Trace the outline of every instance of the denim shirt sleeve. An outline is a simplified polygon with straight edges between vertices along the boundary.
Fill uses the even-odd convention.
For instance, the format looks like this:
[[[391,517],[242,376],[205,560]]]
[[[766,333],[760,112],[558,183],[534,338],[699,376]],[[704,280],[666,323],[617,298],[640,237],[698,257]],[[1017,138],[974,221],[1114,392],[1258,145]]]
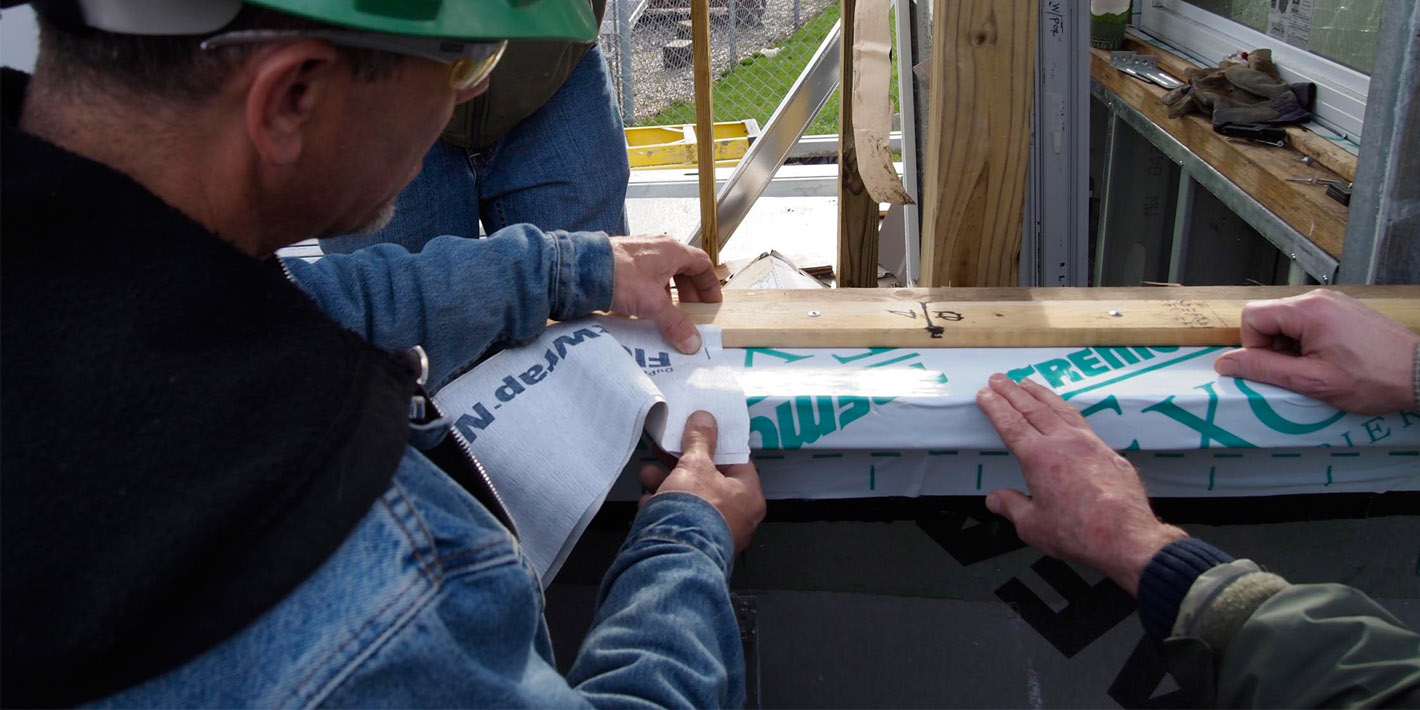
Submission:
[[[331,318],[378,346],[392,350],[422,345],[429,355],[431,391],[462,372],[492,346],[505,346],[533,339],[544,329],[547,319],[568,320],[610,307],[613,282],[613,257],[608,237],[601,232],[544,232],[526,223],[507,227],[484,239],[441,237],[430,241],[420,253],[412,254],[397,245],[380,244],[348,255],[330,254],[313,263],[292,259],[283,261],[295,281]]]
[[[743,651],[727,582],[732,566],[733,540],[723,516],[704,500],[686,493],[670,493],[654,496],[638,515],[632,529],[602,583],[595,620],[568,675],[567,682],[594,706],[715,707],[742,707],[746,699]]]

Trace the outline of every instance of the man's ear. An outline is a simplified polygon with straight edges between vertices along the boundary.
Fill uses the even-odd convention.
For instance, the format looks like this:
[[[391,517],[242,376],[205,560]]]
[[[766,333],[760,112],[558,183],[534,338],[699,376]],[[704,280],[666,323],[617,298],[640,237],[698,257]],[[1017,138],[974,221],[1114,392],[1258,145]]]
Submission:
[[[349,72],[340,72],[339,55],[329,43],[312,40],[279,45],[258,53],[247,66],[251,77],[246,96],[245,115],[247,130],[256,150],[263,160],[272,165],[290,165],[300,157],[311,121],[323,101],[331,100],[332,93],[340,90],[334,85],[343,79],[349,81]]]

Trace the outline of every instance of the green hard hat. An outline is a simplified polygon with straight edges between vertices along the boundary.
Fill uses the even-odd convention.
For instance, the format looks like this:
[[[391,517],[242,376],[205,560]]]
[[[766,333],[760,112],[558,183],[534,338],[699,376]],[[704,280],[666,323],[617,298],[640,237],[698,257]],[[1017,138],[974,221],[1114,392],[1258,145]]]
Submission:
[[[246,0],[250,3],[286,13],[369,32],[458,40],[551,39],[587,42],[595,40],[598,27],[588,0]],[[178,35],[216,32],[240,12],[243,0],[32,0],[36,11],[52,18],[77,19],[81,24],[106,31],[127,34]]]
[[[598,27],[588,0],[246,0],[279,11],[362,30],[394,34],[469,40],[528,39],[554,39],[589,42],[596,38]]]

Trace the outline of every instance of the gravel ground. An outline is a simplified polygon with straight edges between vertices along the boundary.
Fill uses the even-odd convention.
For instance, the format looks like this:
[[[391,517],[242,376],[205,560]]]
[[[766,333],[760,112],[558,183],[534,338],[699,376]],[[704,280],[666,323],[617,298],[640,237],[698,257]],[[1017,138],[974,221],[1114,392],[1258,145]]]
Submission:
[[[647,9],[632,31],[632,57],[635,115],[638,120],[652,116],[677,100],[692,101],[694,93],[692,67],[669,69],[664,67],[662,47],[676,38],[678,20],[689,19],[689,9]],[[712,18],[711,29],[712,68],[716,79],[740,59],[772,47],[794,32],[794,0],[767,0],[759,27],[734,27],[736,55],[731,54],[731,27],[727,21]],[[607,57],[613,80],[620,92],[620,41],[616,34],[604,34],[601,39],[602,48]],[[800,25],[830,5],[834,0],[798,0]],[[768,99],[775,105],[782,99],[782,93],[774,92]],[[615,2],[608,2],[608,18],[613,16],[616,6]],[[615,32],[615,24],[609,20],[606,24]],[[721,12],[712,6],[712,14]]]

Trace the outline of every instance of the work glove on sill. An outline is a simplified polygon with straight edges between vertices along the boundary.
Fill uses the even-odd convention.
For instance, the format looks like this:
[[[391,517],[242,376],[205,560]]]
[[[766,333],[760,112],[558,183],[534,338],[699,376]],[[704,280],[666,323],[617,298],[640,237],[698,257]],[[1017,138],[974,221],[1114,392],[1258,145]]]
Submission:
[[[1308,109],[1314,97],[1314,85],[1308,83],[1288,84],[1279,77],[1269,49],[1259,49],[1247,54],[1247,64],[1226,60],[1217,68],[1189,69],[1186,73],[1187,85],[1169,92],[1161,98],[1173,119],[1195,111],[1212,117],[1214,128],[1228,124],[1264,124],[1277,125],[1303,122],[1313,117]]]

